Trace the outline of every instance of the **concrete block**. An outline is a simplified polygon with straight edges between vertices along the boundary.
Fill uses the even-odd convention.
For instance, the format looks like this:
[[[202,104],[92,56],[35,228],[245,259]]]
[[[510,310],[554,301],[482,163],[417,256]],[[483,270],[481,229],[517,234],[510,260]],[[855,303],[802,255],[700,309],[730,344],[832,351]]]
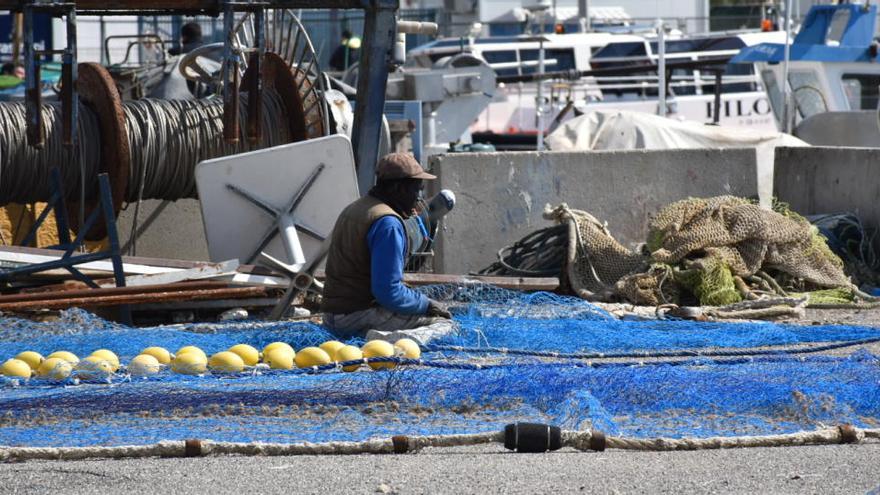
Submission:
[[[755,149],[725,149],[721,150],[652,150],[573,152],[529,152],[452,154],[432,157],[431,166],[440,178],[431,186],[435,189],[447,188],[454,191],[458,200],[456,207],[447,217],[436,247],[435,270],[440,273],[466,273],[480,269],[495,261],[497,251],[531,232],[550,225],[542,216],[545,204],[557,205],[564,202],[574,209],[586,210],[602,221],[607,221],[611,233],[624,244],[633,245],[645,241],[649,216],[668,203],[689,197],[703,197],[727,194],[756,198],[758,189]]]
[[[210,260],[209,256],[199,201],[194,199],[185,199],[172,202],[165,202],[158,200],[147,200],[142,202],[138,214],[138,230],[139,234],[136,253],[138,256],[203,261]],[[121,244],[125,247],[129,245],[134,221],[135,204],[131,204],[118,216],[117,225]],[[123,254],[135,254],[124,249]]]
[[[796,212],[806,215],[826,213],[852,212],[859,216],[866,228],[880,228],[880,149],[874,148],[813,147],[809,148],[776,148],[774,190],[779,200],[789,203]]]

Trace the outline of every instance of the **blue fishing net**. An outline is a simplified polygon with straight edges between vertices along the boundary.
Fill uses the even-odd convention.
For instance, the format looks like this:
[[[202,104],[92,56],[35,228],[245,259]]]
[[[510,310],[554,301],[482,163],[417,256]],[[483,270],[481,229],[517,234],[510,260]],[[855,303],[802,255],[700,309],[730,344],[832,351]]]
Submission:
[[[146,444],[164,440],[195,438],[223,441],[310,442],[369,439],[376,436],[492,432],[513,421],[538,421],[573,429],[597,428],[613,435],[688,437],[796,432],[841,423],[875,428],[880,420],[880,361],[869,352],[842,348],[834,354],[786,354],[787,350],[839,342],[880,340],[880,329],[850,326],[803,326],[768,323],[703,323],[673,320],[623,321],[582,300],[547,294],[526,294],[484,286],[438,286],[424,289],[432,296],[454,302],[458,331],[426,347],[421,363],[405,362],[389,370],[374,371],[365,366],[352,373],[333,368],[318,372],[307,370],[250,370],[234,375],[180,375],[167,370],[147,378],[126,376],[122,370],[108,380],[76,380],[76,374],[62,382],[0,378],[0,445],[61,446]],[[211,354],[243,342],[258,348],[282,340],[299,350],[334,338],[320,326],[310,322],[198,324],[134,329],[110,323],[80,310],[69,310],[53,323],[0,317],[0,362],[28,349],[45,354],[64,349],[83,357],[100,348],[112,349],[126,363],[148,345],[174,350],[192,344]],[[586,355],[600,353],[639,354],[638,359],[574,359],[551,357],[548,353]],[[723,356],[697,356],[720,349],[731,352]]]

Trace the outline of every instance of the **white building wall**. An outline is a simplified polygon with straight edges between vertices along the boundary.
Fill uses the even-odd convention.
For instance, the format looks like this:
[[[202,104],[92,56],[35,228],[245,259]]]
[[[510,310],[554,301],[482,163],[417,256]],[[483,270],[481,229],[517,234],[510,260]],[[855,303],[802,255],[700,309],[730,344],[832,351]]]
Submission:
[[[641,24],[652,22],[658,18],[662,18],[673,27],[677,27],[692,32],[701,32],[708,31],[709,0],[588,0],[590,7],[622,7],[637,22]],[[536,0],[477,0],[479,22],[487,22],[509,11],[515,7],[536,3]],[[556,0],[556,7],[577,7],[577,0]]]

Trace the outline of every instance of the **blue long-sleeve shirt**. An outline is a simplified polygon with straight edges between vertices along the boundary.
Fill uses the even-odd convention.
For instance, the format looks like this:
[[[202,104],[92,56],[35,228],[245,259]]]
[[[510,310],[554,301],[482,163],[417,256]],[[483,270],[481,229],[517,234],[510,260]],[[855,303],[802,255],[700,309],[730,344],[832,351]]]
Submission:
[[[403,284],[403,270],[406,258],[406,236],[402,222],[394,216],[387,216],[375,221],[368,232],[367,239],[371,257],[371,291],[377,302],[382,306],[392,312],[409,315],[426,314],[428,305],[428,300],[426,296],[411,289]]]

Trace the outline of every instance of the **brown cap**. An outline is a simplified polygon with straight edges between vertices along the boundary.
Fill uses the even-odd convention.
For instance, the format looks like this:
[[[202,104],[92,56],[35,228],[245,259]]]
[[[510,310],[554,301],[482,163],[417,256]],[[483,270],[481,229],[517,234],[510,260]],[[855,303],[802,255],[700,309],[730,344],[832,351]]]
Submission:
[[[403,153],[398,152],[388,154],[381,158],[378,163],[376,169],[376,174],[379,180],[390,180],[411,178],[432,180],[437,178],[434,175],[427,173],[410,153]]]

